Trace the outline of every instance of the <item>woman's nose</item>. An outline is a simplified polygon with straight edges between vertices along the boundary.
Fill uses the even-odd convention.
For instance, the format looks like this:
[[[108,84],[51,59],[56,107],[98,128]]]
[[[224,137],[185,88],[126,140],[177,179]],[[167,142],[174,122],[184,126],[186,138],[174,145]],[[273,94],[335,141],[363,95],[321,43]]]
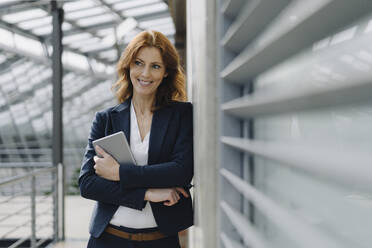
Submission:
[[[150,68],[147,66],[146,65],[142,71],[142,76],[150,76]]]

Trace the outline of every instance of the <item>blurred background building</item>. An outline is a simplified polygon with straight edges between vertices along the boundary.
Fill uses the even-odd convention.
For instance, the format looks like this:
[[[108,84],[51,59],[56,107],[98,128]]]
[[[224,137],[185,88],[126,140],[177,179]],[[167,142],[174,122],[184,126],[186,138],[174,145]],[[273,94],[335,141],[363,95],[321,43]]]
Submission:
[[[74,195],[78,193],[76,181],[91,122],[96,111],[117,104],[109,87],[116,81],[115,65],[122,51],[134,35],[145,29],[155,29],[167,35],[180,52],[187,74],[188,99],[194,103],[195,165],[194,194],[195,226],[189,229],[187,237],[181,233],[183,247],[205,248],[282,247],[370,248],[372,243],[372,151],[372,133],[368,131],[372,118],[372,41],[372,0],[167,0],[81,0],[77,1],[11,0],[0,2],[0,247],[85,247],[91,202]],[[59,41],[63,47],[61,71],[58,55],[61,47]]]

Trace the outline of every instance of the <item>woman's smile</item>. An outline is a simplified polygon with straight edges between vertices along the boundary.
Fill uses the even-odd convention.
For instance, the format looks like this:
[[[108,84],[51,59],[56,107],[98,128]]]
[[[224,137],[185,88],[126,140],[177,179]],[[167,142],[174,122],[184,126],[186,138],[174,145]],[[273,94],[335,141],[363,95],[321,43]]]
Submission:
[[[138,83],[139,82],[141,86],[145,87],[151,84],[153,81],[145,80],[138,79]]]

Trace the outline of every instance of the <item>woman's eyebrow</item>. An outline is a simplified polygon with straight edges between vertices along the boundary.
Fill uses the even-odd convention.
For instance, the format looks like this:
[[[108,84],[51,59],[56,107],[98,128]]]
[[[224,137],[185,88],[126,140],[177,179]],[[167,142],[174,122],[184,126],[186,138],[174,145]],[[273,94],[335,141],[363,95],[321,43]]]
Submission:
[[[158,64],[163,65],[163,63],[161,62],[154,61],[150,63],[153,64]],[[141,61],[142,62],[146,62],[144,60],[139,58],[138,56],[136,59]]]
[[[159,62],[153,62],[150,64],[163,65],[163,63]]]

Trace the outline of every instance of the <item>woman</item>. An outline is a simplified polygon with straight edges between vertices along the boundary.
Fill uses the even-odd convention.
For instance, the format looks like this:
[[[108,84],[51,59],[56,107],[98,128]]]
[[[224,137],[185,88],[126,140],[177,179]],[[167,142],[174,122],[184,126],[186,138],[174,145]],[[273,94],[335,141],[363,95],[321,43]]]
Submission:
[[[185,79],[176,49],[164,35],[155,31],[144,31],[137,35],[127,46],[118,63],[118,80],[114,86],[120,104],[97,113],[93,122],[79,178],[80,191],[82,196],[96,201],[90,227],[90,239],[87,247],[121,247],[147,247],[156,248],[179,247],[178,232],[187,228],[193,224],[192,202],[189,192],[189,187],[193,174],[193,136],[192,105],[185,102]],[[118,132],[124,131],[137,164],[120,164],[101,148],[97,147],[97,155],[92,145],[93,140]]]

